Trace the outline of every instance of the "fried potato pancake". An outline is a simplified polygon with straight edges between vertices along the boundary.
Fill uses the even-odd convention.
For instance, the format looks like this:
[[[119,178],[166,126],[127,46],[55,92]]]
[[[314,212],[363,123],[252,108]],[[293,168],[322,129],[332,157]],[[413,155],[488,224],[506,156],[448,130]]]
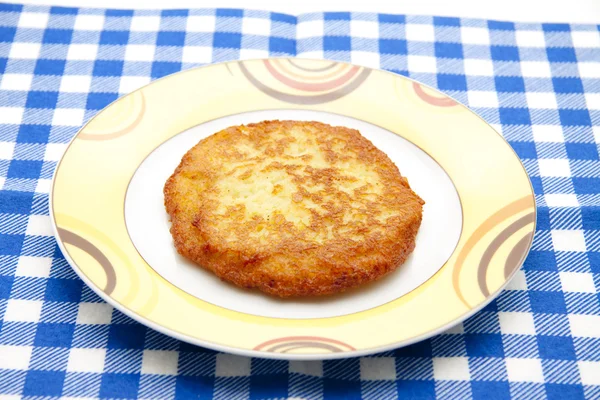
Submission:
[[[225,280],[244,288],[256,288],[269,294],[282,297],[328,295],[367,283],[388,274],[402,264],[414,249],[416,235],[421,223],[423,200],[413,191],[394,163],[356,130],[315,122],[275,120],[227,128],[204,139],[186,153],[179,165],[164,187],[165,205],[172,222],[171,231],[177,252]]]

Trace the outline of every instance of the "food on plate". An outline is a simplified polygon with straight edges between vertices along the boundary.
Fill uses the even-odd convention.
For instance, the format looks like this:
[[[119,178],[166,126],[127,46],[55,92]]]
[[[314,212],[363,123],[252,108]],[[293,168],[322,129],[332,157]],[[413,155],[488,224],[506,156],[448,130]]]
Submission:
[[[411,188],[394,163],[356,130],[317,122],[275,120],[229,127],[202,140],[187,152],[164,188],[166,210],[171,219],[171,233],[178,252],[224,280],[245,288],[256,288],[269,294],[281,297],[329,295],[373,281],[393,271],[403,263],[414,249],[416,236],[422,220],[423,201]]]

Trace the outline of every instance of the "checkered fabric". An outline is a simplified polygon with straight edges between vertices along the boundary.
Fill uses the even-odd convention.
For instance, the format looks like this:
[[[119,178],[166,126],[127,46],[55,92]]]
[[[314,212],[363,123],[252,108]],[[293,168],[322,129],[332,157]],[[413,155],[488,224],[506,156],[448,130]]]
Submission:
[[[0,398],[199,398],[414,399],[430,398],[481,399],[600,399],[600,27],[591,25],[533,24],[450,18],[356,13],[318,13],[295,16],[258,11],[226,9],[144,11],[100,10],[0,4]],[[507,290],[485,309],[450,331],[409,347],[369,357],[319,362],[291,362],[244,358],[203,349],[169,338],[137,323],[107,305],[79,280],[63,257],[52,235],[48,213],[48,193],[54,168],[66,145],[81,125],[111,101],[159,77],[205,63],[270,56],[307,56],[349,61],[406,75],[442,90],[472,108],[504,135],[524,162],[534,186],[538,207],[538,229],[530,256]]]

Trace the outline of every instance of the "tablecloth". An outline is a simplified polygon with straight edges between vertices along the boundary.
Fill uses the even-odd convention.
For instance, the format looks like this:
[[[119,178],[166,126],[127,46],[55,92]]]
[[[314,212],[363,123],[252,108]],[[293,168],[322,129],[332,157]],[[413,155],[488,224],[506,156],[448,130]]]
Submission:
[[[108,10],[0,4],[0,398],[177,398],[264,399],[268,398],[463,399],[557,399],[600,398],[600,26],[524,23],[438,17],[337,12],[291,15],[239,9],[161,10]],[[317,57],[351,62],[403,74],[440,89],[475,110],[508,140],[525,165],[535,189],[538,212],[537,230],[531,253],[510,286],[484,310],[445,333],[406,348],[366,357],[334,361],[294,362],[244,358],[203,349],[172,339],[137,323],[106,304],[77,278],[63,257],[53,237],[48,214],[48,197],[53,171],[67,143],[83,123],[116,98],[162,76],[206,63],[271,56]]]

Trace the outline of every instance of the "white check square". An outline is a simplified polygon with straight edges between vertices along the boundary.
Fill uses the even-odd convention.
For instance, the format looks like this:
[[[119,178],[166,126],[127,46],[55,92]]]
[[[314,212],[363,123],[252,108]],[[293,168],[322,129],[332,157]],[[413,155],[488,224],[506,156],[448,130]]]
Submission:
[[[498,312],[500,327],[502,334],[536,335],[536,331],[533,316],[531,313],[523,312]]]
[[[17,90],[28,91],[31,86],[33,75],[29,74],[13,74],[9,73],[2,76],[0,85],[0,89],[7,90]]]
[[[67,148],[67,144],[57,143],[48,143],[46,145],[44,159],[46,161],[59,161]],[[64,82],[64,77],[63,80]]]
[[[323,377],[323,365],[322,361],[318,360],[312,361],[303,361],[293,360],[289,362],[289,372],[318,377]]]
[[[0,124],[13,124],[17,125],[21,123],[24,111],[24,109],[20,107],[0,107]]]
[[[581,378],[581,383],[584,385],[600,385],[600,361],[578,361],[578,366]]]
[[[22,12],[18,24],[18,28],[33,28],[42,29],[46,27],[49,19],[49,14],[45,13]]]
[[[379,24],[373,21],[351,20],[350,23],[350,34],[352,37],[371,38],[375,39],[379,37]]]
[[[406,39],[412,41],[431,42],[435,42],[435,33],[433,25],[419,24],[406,24],[405,28],[406,30]]]
[[[242,33],[244,34],[264,36],[269,36],[271,32],[271,22],[269,19],[255,18],[243,18],[242,23]]]
[[[216,27],[216,18],[213,16],[189,16],[187,20],[186,29],[189,32],[214,32]]]
[[[506,290],[527,290],[528,288],[526,278],[526,276],[523,270],[518,270],[510,281],[506,286]]]
[[[538,164],[541,177],[570,177],[571,175],[570,167],[568,159],[538,159]]]
[[[596,290],[592,273],[568,272],[559,272],[559,274],[563,291],[567,292],[588,293],[596,293]]]
[[[579,202],[577,198],[577,195],[573,194],[546,194],[545,196],[546,204],[550,207],[579,207]]]
[[[532,132],[534,137],[534,141],[539,142],[546,142],[561,143],[565,142],[562,127],[557,125],[532,125]]]
[[[113,307],[106,303],[89,303],[83,302],[79,304],[78,314],[76,322],[79,324],[107,324],[111,323]]]
[[[38,322],[40,317],[43,301],[14,299],[8,299],[7,305],[4,317],[4,321],[29,322]]]
[[[515,33],[516,38],[516,42],[519,47],[545,47],[546,43],[543,31],[529,31],[517,30]]]
[[[129,93],[142,87],[146,85],[150,82],[150,77],[144,76],[122,76],[120,81],[119,92],[123,94]]]
[[[498,101],[498,97],[496,92],[488,91],[468,91],[468,102],[471,107],[493,108],[497,108],[499,104]]]
[[[269,56],[269,51],[267,50],[255,49],[246,49],[242,48],[241,50],[240,48],[240,59],[245,60],[253,59],[268,58]],[[211,56],[212,58],[212,54],[211,52]]]
[[[177,375],[178,369],[178,351],[144,350],[143,355],[141,372],[144,374],[171,375]]]
[[[91,83],[91,76],[83,75],[64,75],[62,78],[59,90],[62,92],[73,93],[88,93],[90,89]]]
[[[75,109],[57,108],[54,112],[52,123],[52,125],[59,126],[81,126],[83,122],[84,114],[84,109]]]
[[[185,46],[183,49],[182,62],[187,63],[210,63],[212,60],[212,55],[213,51],[212,47],[204,46]]]
[[[600,338],[600,316],[595,315],[591,315],[570,314],[568,317],[572,335],[575,337],[592,338]]]
[[[395,358],[391,357],[365,357],[360,359],[360,380],[387,380],[394,381],[396,378],[396,371]]]
[[[50,236],[54,235],[52,228],[50,217],[46,215],[31,215],[29,218],[26,233],[28,235]]]
[[[551,92],[541,92],[543,93],[535,92],[527,92],[526,97],[529,108],[540,109],[556,109],[558,108],[555,94]]]
[[[461,34],[462,42],[466,44],[471,44],[490,45],[490,40],[489,33],[488,29],[472,27],[461,27]]]
[[[600,93],[585,93],[586,104],[588,109],[595,110],[600,110]]]
[[[32,352],[32,346],[22,346],[4,345],[0,345],[0,369],[15,370],[24,370],[28,369],[31,356]]]
[[[422,56],[410,55],[407,57],[408,67],[409,71],[413,72],[432,73],[437,73],[437,65],[436,58],[431,56]]]
[[[552,74],[549,62],[545,61],[522,61],[520,64],[521,72],[524,77],[534,77],[551,78]]]
[[[380,54],[375,52],[359,51],[351,51],[351,63],[375,69],[380,67]]]
[[[579,73],[581,78],[600,78],[600,62],[579,62],[578,65]]]
[[[46,193],[46,194],[50,193],[52,185],[52,180],[50,179],[38,179],[35,190],[35,192],[40,193]]]
[[[302,39],[312,37],[318,37],[323,36],[324,32],[324,22],[321,20],[313,20],[309,21],[306,21],[298,23],[297,28],[297,33],[296,35],[297,39]]]
[[[39,56],[41,45],[38,43],[26,43],[14,42],[11,46],[9,54],[9,58],[22,59],[37,59]]]
[[[552,230],[551,233],[553,245],[556,251],[563,251],[586,252],[586,247],[585,238],[582,230]]]
[[[506,358],[505,360],[509,382],[527,382],[544,383],[544,378],[541,361],[538,359],[512,358]]]
[[[135,45],[131,44],[126,46],[125,57],[123,58],[127,61],[152,61],[154,58],[156,46],[152,45]]]
[[[159,16],[133,16],[131,20],[130,30],[134,32],[155,32],[159,30],[161,21]]]
[[[15,144],[15,142],[2,142],[4,141],[0,142],[0,159],[5,160],[12,160]],[[1,119],[2,114],[2,110],[0,108],[0,123],[4,123],[2,117]]]
[[[106,349],[98,348],[70,348],[67,371],[71,372],[88,372],[101,373],[104,371],[104,367],[106,354]]]
[[[464,59],[464,67],[466,75],[485,76],[494,76],[493,62],[489,60],[469,59]]]
[[[20,256],[18,261],[15,276],[34,277],[40,277],[45,278],[49,277],[52,263],[52,258],[50,257],[21,256]]]
[[[216,357],[216,369],[215,376],[220,377],[249,376],[250,376],[251,365],[250,363],[251,359],[247,357],[240,356],[228,354],[218,354]]]
[[[433,364],[434,380],[468,381],[470,378],[470,374],[468,362],[468,357],[439,357],[433,358]]]
[[[579,48],[600,48],[600,33],[597,29],[592,31],[572,31],[571,34],[572,40],[574,47]]]
[[[98,46],[97,44],[70,44],[67,55],[67,60],[85,60],[90,61],[95,60],[97,56]]]
[[[74,26],[74,30],[100,31],[103,29],[105,18],[103,15],[97,15],[79,14],[76,18]]]

